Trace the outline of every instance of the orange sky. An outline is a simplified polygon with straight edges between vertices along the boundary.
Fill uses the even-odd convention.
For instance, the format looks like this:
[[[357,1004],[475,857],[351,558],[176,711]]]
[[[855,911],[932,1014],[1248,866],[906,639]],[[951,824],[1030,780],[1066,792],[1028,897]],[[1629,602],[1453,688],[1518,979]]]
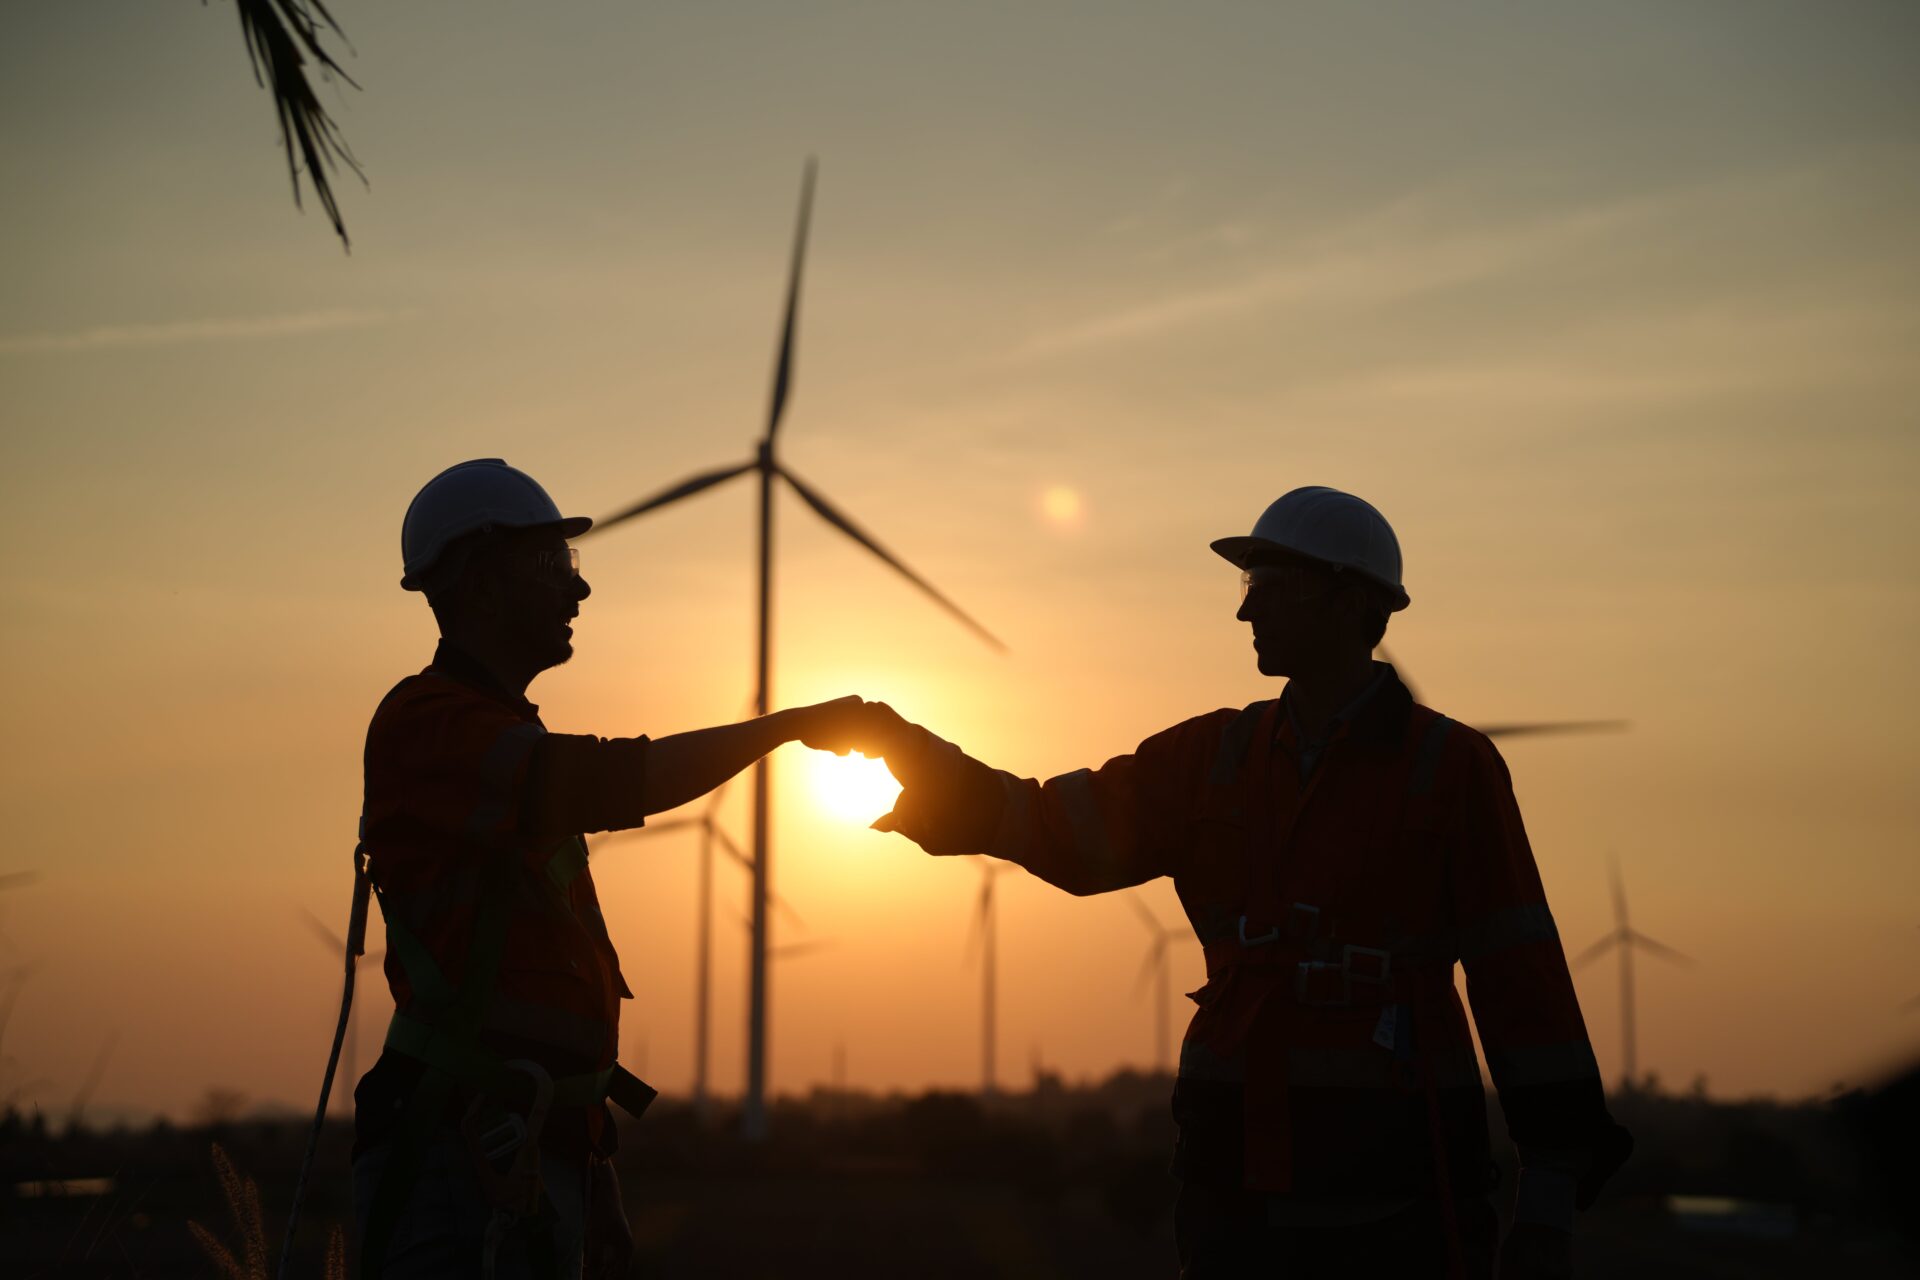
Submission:
[[[9,674],[0,791],[16,867],[41,879],[0,896],[0,968],[32,965],[0,1047],[0,1093],[64,1109],[103,1043],[118,1035],[96,1107],[184,1113],[211,1084],[305,1106],[319,1074],[338,979],[299,911],[344,915],[365,722],[381,692],[431,652],[430,617],[397,586],[399,517],[416,486],[454,459],[499,454],[539,475],[566,508],[601,514],[689,471],[746,456],[762,408],[800,160],[823,162],[787,460],[1010,643],[998,658],[795,503],[780,508],[776,700],[882,697],[998,766],[1040,776],[1095,763],[1184,716],[1274,693],[1253,671],[1230,574],[1204,547],[1296,483],[1329,483],[1368,495],[1400,530],[1413,601],[1388,640],[1427,700],[1464,720],[1625,717],[1630,735],[1515,742],[1507,752],[1563,937],[1576,948],[1607,930],[1606,861],[1619,856],[1639,927],[1700,963],[1642,968],[1641,1063],[1680,1085],[1704,1073],[1715,1092],[1815,1093],[1919,1048],[1920,872],[1912,791],[1919,309],[1920,90],[1909,73],[1917,19],[1891,5],[1782,10],[1546,5],[1469,19],[1420,6],[917,6],[337,5],[363,89],[334,100],[373,186],[343,192],[353,256],[290,206],[269,114],[225,6],[19,4],[0,61],[0,422],[4,422],[0,643]],[[978,873],[824,811],[793,748],[780,755],[775,881],[826,948],[777,965],[771,1073],[779,1090],[828,1080],[836,1042],[858,1086],[966,1085],[978,1079],[977,982],[963,950]],[[751,498],[741,486],[587,542],[578,659],[531,690],[555,730],[660,734],[734,716],[749,693]],[[1118,898],[1073,900],[1020,874],[1001,878],[1002,1078],[1021,1080],[1033,1055],[1073,1077],[1151,1061],[1151,1009],[1133,990],[1148,934]],[[594,869],[634,986],[628,1054],[669,1091],[691,1076],[692,837],[610,847]],[[744,883],[721,872],[714,1083],[741,1080]],[[1618,1060],[1613,972],[1601,964],[1578,978],[1603,1067]],[[1175,990],[1198,985],[1199,947],[1173,947]],[[1170,886],[1139,895],[1172,920]]]

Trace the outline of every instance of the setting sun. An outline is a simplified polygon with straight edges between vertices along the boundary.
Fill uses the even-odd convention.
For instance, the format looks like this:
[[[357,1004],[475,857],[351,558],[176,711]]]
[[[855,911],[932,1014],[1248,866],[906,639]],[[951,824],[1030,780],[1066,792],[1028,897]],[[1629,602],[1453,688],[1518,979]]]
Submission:
[[[837,817],[868,823],[889,811],[901,789],[881,759],[869,759],[856,752],[843,757],[821,753],[809,757],[813,772],[811,791],[821,807]]]

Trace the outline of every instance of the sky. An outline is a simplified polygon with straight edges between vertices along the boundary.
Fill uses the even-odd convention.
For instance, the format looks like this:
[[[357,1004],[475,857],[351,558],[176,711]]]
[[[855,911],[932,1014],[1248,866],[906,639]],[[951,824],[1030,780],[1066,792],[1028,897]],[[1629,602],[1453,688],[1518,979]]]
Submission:
[[[1695,961],[1640,967],[1641,1068],[1725,1096],[1814,1096],[1920,1054],[1920,811],[1913,801],[1920,479],[1920,16],[1907,4],[504,4],[332,5],[353,46],[327,99],[369,180],[339,182],[353,251],[292,202],[268,96],[254,85],[230,4],[14,1],[0,50],[0,638],[9,731],[0,742],[1,869],[39,875],[0,894],[0,967],[15,998],[0,1044],[0,1097],[62,1113],[187,1116],[217,1086],[265,1105],[311,1106],[338,997],[339,966],[301,913],[344,926],[366,722],[383,692],[431,656],[431,616],[398,586],[400,517],[417,487],[454,460],[499,455],[539,477],[566,510],[603,515],[690,472],[747,458],[762,421],[801,166],[821,165],[785,460],[1008,643],[999,656],[789,497],[777,510],[775,703],[878,697],[998,767],[1041,778],[1099,762],[1185,717],[1277,693],[1255,672],[1230,570],[1206,549],[1296,484],[1334,484],[1374,501],[1399,531],[1412,601],[1387,643],[1424,700],[1466,722],[1619,717],[1629,732],[1513,741],[1504,749],[1568,951],[1609,930],[1608,859],[1620,865],[1636,927]],[[860,1088],[973,1087],[979,1080],[979,972],[967,950],[979,865],[930,857],[831,808],[816,760],[792,746],[775,756],[776,941],[825,944],[774,963],[771,1080],[783,1092],[845,1078]],[[531,688],[554,731],[660,735],[738,717],[751,691],[752,494],[744,481],[586,542],[578,657]],[[1000,1080],[1017,1087],[1038,1064],[1076,1080],[1154,1062],[1153,1008],[1136,983],[1151,937],[1123,895],[1174,921],[1172,886],[1076,900],[1018,872],[999,878]],[[623,1019],[624,1058],[671,1093],[691,1084],[696,839],[667,832],[598,849],[593,870],[636,997]],[[717,880],[713,1087],[743,1080],[745,878],[723,866]],[[1604,1072],[1620,1070],[1616,973],[1605,961],[1575,975]],[[370,981],[359,1012],[362,1069],[391,1005]],[[1200,950],[1169,947],[1175,993],[1200,985]],[[743,786],[722,819],[745,832]]]

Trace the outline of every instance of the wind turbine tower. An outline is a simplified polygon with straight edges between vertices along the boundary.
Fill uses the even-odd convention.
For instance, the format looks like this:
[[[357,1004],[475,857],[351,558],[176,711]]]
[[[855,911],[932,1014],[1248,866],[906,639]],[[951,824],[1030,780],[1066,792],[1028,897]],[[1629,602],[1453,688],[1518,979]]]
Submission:
[[[776,456],[777,435],[791,388],[796,318],[816,168],[810,159],[805,170],[766,429],[751,459],[692,476],[599,521],[587,537],[689,497],[751,471],[758,475],[757,524],[756,714],[766,715],[771,708],[773,511],[775,480],[782,481],[817,515],[894,569],[997,651],[1005,647],[984,628],[801,479]],[[770,872],[770,766],[765,756],[754,765],[752,784],[752,897],[746,1075],[747,1086],[742,1115],[743,1134],[752,1141],[764,1138],[767,1129],[766,1086]]]
[[[997,916],[995,890],[997,876],[1011,869],[1011,864],[983,858],[979,863],[983,877],[970,930],[970,943],[976,940],[980,950],[983,988],[982,1003],[982,1096],[989,1099],[996,1094],[997,1026]]]
[[[1622,1089],[1631,1090],[1639,1079],[1637,1063],[1634,956],[1635,949],[1643,949],[1655,956],[1684,965],[1692,965],[1691,958],[1631,928],[1626,897],[1617,859],[1609,858],[1609,864],[1615,923],[1615,928],[1573,959],[1572,968],[1579,969],[1617,947],[1619,958],[1620,1001],[1622,1027]]]
[[[302,908],[302,915],[309,928],[330,954],[337,957],[347,956],[357,976],[363,963],[369,959],[379,960],[384,954],[383,947],[349,956],[346,942],[310,910]],[[353,1087],[358,1084],[357,1065],[357,1027],[362,1006],[356,1005],[350,1010],[345,1037],[342,1064],[346,1086],[343,1099],[350,1107]]]
[[[1168,948],[1171,943],[1189,935],[1185,928],[1164,926],[1140,898],[1134,897],[1129,899],[1151,935],[1152,940],[1136,983],[1136,997],[1152,978],[1154,987],[1155,1035],[1154,1047],[1156,1069],[1163,1074],[1171,1071],[1170,1042],[1170,978],[1168,960]]]

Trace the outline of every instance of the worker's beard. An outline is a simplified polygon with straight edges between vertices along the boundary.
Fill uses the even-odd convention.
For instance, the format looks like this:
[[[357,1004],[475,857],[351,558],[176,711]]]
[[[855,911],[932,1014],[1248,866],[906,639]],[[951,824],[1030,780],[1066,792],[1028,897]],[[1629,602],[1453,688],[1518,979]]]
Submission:
[[[535,673],[565,664],[574,654],[570,625],[572,613],[557,616],[549,609],[529,610],[516,614],[513,619],[515,648],[524,655],[528,666]]]

